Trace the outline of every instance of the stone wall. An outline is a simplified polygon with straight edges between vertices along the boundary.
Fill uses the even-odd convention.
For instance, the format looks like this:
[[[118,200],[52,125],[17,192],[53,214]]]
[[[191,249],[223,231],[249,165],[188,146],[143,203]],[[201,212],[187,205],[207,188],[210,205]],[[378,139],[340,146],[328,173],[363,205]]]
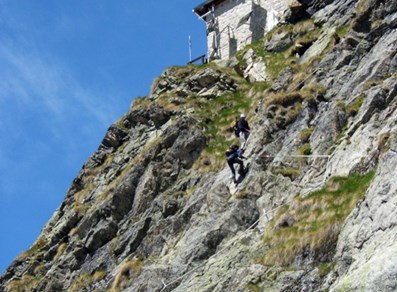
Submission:
[[[214,13],[207,15],[205,19],[207,26],[208,57],[212,59],[216,58],[223,59],[229,58],[246,45],[258,41],[279,22],[283,12],[288,6],[291,0],[228,0],[215,7]]]

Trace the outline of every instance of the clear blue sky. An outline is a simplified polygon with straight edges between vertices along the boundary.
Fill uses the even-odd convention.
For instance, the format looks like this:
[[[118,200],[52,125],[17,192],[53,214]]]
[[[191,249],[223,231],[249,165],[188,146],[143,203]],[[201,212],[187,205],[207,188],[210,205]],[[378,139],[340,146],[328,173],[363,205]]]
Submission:
[[[148,0],[143,1],[121,0],[117,1],[103,0],[0,0],[0,224],[0,275],[14,258],[32,245],[44,225],[62,202],[71,183],[85,161],[97,148],[108,127],[126,112],[134,97],[147,95],[152,82],[163,70],[172,65],[184,65],[189,58],[188,35],[192,36],[193,57],[206,53],[205,24],[192,13],[192,8],[202,2],[191,0],[174,0],[170,1]]]

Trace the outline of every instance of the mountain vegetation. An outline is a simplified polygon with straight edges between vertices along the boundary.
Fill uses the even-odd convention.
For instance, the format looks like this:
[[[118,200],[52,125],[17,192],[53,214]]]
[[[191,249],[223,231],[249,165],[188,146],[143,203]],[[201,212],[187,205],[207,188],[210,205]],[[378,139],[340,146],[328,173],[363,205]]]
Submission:
[[[298,0],[301,9],[288,11],[286,19],[257,43],[248,46],[231,58],[202,65],[174,66],[167,69],[154,81],[149,95],[135,99],[126,113],[109,128],[97,151],[90,156],[72,183],[62,204],[55,212],[32,247],[17,258],[0,278],[0,291],[393,291],[397,290],[397,182],[395,178],[397,161],[397,2],[377,0]],[[232,183],[224,152],[232,144],[240,144],[233,132],[234,119],[244,112],[251,126],[244,162],[246,170],[238,179],[238,184]],[[266,70],[257,73],[258,64]]]

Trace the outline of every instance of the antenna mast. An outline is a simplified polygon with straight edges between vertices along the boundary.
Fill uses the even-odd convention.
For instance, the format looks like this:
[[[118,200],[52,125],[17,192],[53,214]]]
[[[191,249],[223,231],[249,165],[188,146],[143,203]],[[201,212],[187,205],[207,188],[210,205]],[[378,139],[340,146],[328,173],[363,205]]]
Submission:
[[[191,37],[189,34],[189,62],[193,61],[192,60],[192,46]]]

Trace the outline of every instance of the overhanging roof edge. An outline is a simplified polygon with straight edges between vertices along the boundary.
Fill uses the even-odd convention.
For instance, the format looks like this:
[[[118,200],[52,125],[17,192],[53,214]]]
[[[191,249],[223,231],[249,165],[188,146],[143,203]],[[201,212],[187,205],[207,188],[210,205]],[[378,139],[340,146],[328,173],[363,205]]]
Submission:
[[[207,12],[209,8],[213,5],[217,5],[227,0],[207,0],[194,8],[193,11],[194,12],[200,16],[201,16]]]

